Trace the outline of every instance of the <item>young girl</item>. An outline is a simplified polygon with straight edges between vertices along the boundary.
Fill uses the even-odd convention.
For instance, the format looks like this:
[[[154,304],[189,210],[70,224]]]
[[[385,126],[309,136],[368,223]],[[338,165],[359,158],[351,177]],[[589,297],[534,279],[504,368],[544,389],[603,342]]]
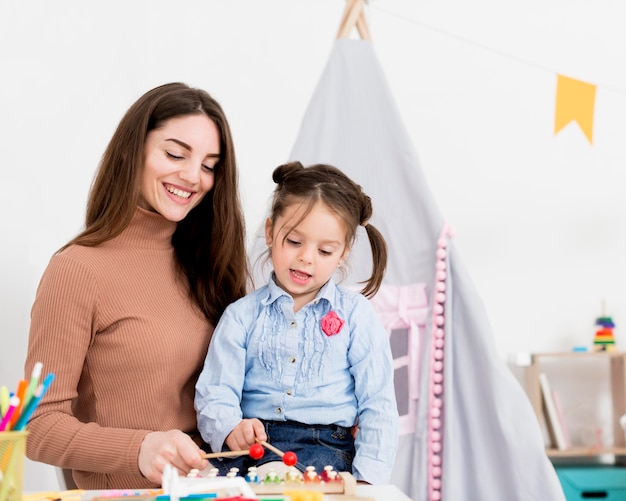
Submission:
[[[373,296],[380,286],[386,266],[386,247],[382,234],[368,222],[372,213],[371,201],[361,188],[336,168],[328,165],[314,165],[306,168],[296,162],[277,167],[272,176],[276,184],[271,213],[265,225],[265,235],[274,270],[268,284],[229,306],[216,328],[203,369],[197,384],[195,404],[200,432],[213,451],[248,449],[257,440],[266,440],[279,450],[296,452],[300,471],[311,465],[320,473],[328,464],[338,471],[349,471],[359,480],[374,484],[388,482],[394,461],[398,437],[397,422],[398,418],[393,381],[393,363],[387,334],[365,296],[336,285],[331,276],[343,265],[360,225],[365,227],[372,248],[373,272],[361,293]],[[212,461],[223,473],[236,466],[244,475],[248,467],[278,460],[276,455],[267,450],[262,459],[256,462],[247,456]]]

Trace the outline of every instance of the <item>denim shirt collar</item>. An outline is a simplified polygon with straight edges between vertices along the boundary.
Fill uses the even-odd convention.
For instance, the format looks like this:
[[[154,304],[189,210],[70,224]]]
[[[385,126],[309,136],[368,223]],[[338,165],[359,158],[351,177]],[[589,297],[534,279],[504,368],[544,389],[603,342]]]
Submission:
[[[267,285],[267,295],[262,300],[262,304],[266,306],[273,303],[282,297],[284,297],[293,304],[292,297],[276,284],[274,271],[272,273]],[[319,291],[312,303],[317,304],[321,301],[325,301],[329,303],[331,309],[333,309],[335,304],[337,301],[338,290],[336,285],[332,278],[319,290]]]

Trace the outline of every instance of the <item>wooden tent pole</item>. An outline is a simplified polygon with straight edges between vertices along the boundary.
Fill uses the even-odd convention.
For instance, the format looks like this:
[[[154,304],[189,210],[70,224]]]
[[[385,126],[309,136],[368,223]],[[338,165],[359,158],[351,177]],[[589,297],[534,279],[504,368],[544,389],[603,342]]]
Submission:
[[[349,28],[347,28],[347,24],[348,18],[353,9],[355,4],[357,0],[346,0],[346,5],[342,17],[337,35],[337,39],[346,37],[347,35],[343,33],[347,30],[349,35]]]
[[[365,16],[364,2],[362,2],[359,15],[356,24],[357,30],[362,40],[371,41],[371,37],[369,31]]]
[[[360,36],[364,40],[371,40],[363,8],[364,6],[365,0],[348,0],[344,11],[337,36],[337,39],[349,37],[352,29],[356,26]]]

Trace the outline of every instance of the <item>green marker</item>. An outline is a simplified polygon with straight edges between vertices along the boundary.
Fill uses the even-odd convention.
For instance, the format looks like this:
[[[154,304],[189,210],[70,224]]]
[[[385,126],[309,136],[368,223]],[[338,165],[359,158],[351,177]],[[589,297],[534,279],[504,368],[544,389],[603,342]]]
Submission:
[[[3,417],[6,413],[9,407],[10,403],[10,395],[7,387],[6,386],[2,386],[1,388],[0,386],[0,412]]]

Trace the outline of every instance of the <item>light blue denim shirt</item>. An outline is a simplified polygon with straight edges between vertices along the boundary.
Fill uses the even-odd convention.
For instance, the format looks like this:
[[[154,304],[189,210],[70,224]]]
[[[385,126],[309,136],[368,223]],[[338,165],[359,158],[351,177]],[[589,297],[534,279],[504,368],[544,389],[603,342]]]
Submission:
[[[393,380],[394,370],[388,336],[369,301],[359,293],[338,286],[331,280],[320,291],[314,300],[294,314],[292,298],[275,284],[273,277],[268,284],[234,303],[227,308],[215,330],[202,371],[197,383],[195,403],[201,435],[214,451],[220,451],[227,436],[242,418],[258,418],[277,421],[290,420],[310,424],[336,424],[351,428],[358,421],[359,427],[352,473],[357,479],[379,484],[389,482],[398,443],[398,417]],[[327,336],[321,329],[321,320],[331,309],[346,323],[338,334]]]

